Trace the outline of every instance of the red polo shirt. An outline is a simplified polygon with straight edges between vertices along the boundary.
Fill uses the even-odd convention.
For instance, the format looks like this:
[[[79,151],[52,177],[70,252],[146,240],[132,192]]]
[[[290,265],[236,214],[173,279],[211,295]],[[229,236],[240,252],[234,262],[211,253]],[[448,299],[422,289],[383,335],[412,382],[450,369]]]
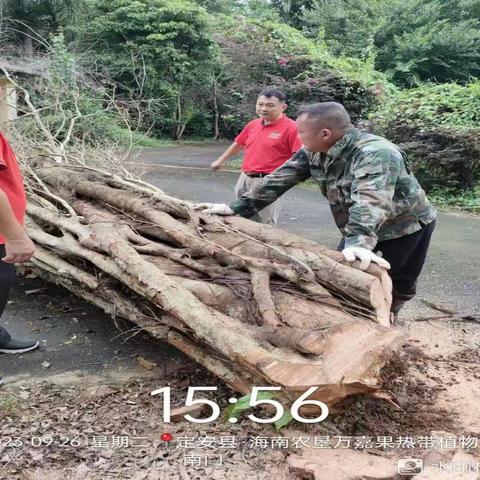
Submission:
[[[242,131],[235,139],[237,143],[245,146],[243,162],[241,167],[244,172],[267,173],[271,173],[292,157],[295,152],[301,148],[302,143],[298,135],[296,122],[282,114],[282,117],[273,123],[264,125],[263,119],[259,118],[249,122]]]
[[[19,169],[15,155],[8,142],[0,131],[0,188],[7,196],[15,216],[18,221],[23,224],[26,207],[26,197],[23,184],[23,180]],[[6,240],[4,236],[0,235],[0,244],[4,244]]]

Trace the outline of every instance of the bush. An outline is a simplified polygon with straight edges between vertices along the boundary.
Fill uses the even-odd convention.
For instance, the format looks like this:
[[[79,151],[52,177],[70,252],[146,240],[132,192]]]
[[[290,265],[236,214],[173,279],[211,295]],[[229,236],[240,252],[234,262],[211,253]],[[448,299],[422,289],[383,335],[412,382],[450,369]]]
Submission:
[[[434,188],[429,195],[430,200],[439,208],[452,209],[457,209],[474,213],[480,214],[480,187],[476,186],[473,190],[459,193],[457,189],[451,188]]]
[[[426,81],[467,83],[480,75],[480,24],[477,10],[465,0],[404,0],[394,3],[393,8],[389,8],[387,16],[381,27],[376,30],[374,43],[377,49],[376,67],[387,74],[398,85],[411,86]]]
[[[39,153],[59,156],[67,159],[70,155],[87,159],[91,152],[125,150],[133,146],[146,145],[159,145],[158,140],[147,137],[144,131],[138,132],[130,120],[125,102],[119,102],[103,83],[98,82],[80,67],[77,57],[66,49],[63,34],[50,37],[46,58],[48,66],[47,75],[38,77],[28,76],[18,81],[23,88],[18,90],[18,107],[19,115],[12,130],[16,150],[28,153],[20,156],[29,157],[33,151],[35,156]],[[39,116],[33,114],[24,92],[28,92],[31,101]]]
[[[317,44],[292,27],[271,21],[260,21],[242,18],[223,17],[216,25],[217,34],[216,38],[220,46],[224,74],[221,80],[220,97],[221,101],[222,133],[230,137],[237,133],[247,121],[254,116],[254,104],[259,91],[265,86],[274,86],[283,89],[289,98],[289,106],[288,114],[293,115],[301,104],[325,101],[337,101],[343,103],[356,121],[367,113],[376,102],[377,87],[388,88],[385,78],[373,69],[373,62],[332,56],[324,44]]]
[[[397,91],[389,96],[386,100],[370,118],[374,130],[384,135],[404,148],[411,158],[415,170],[427,189],[446,187],[454,190],[473,189],[480,176],[480,81],[463,86],[455,84],[425,85],[414,89]]]
[[[154,132],[158,134],[171,134],[173,138],[180,138],[186,126],[194,114],[198,104],[198,92],[205,88],[207,74],[214,56],[214,46],[209,23],[209,17],[203,8],[187,0],[87,0],[88,14],[86,22],[78,32],[79,48],[89,51],[90,55],[83,62],[98,78],[107,77],[115,82],[118,93],[126,99],[141,102],[149,108],[148,122],[154,122]]]

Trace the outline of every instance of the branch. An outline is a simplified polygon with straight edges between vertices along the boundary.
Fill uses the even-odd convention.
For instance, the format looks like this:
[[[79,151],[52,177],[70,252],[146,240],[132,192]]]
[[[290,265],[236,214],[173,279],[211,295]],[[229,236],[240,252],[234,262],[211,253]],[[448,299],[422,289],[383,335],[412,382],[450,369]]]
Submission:
[[[15,87],[23,92],[25,102],[29,108],[37,124],[49,142],[52,149],[53,147],[53,153],[55,157],[61,157],[60,159],[56,158],[55,161],[57,163],[64,163],[64,156],[61,150],[58,145],[58,141],[53,137],[51,133],[45,125],[40,117],[38,111],[32,103],[30,99],[30,94],[28,90],[18,84],[11,76],[7,70],[0,66],[0,68],[3,72],[5,76]]]
[[[257,303],[258,309],[263,320],[263,325],[277,326],[281,324],[281,323],[276,313],[275,305],[271,294],[270,285],[270,273],[262,270],[252,269],[251,272],[251,281],[254,297]]]

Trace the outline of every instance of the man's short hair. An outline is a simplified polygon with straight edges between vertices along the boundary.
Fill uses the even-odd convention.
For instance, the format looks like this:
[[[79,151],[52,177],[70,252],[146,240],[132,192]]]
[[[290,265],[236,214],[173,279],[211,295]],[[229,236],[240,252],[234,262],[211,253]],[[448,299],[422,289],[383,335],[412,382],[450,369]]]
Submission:
[[[297,118],[305,114],[307,118],[316,120],[325,127],[337,130],[344,130],[350,128],[352,125],[350,117],[348,113],[342,104],[335,102],[323,102],[314,104],[302,106],[297,113]]]
[[[261,96],[271,97],[275,97],[279,99],[282,103],[286,102],[287,98],[286,94],[282,91],[278,89],[272,88],[266,88],[260,92],[257,98]]]

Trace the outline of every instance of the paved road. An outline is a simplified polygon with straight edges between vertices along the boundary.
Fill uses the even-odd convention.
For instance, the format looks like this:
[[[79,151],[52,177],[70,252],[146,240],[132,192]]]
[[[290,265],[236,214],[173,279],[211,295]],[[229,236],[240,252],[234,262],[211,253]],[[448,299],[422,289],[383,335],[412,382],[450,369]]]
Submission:
[[[50,286],[43,292],[25,296],[25,291],[44,286],[40,281],[19,279],[2,321],[11,333],[22,338],[37,338],[41,340],[42,349],[23,355],[0,355],[0,377],[33,380],[56,374],[64,375],[59,381],[68,383],[76,375],[78,381],[86,381],[85,374],[93,374],[95,382],[100,381],[99,377],[116,379],[130,376],[153,375],[161,381],[162,374],[191,362],[175,350],[142,334],[132,337],[131,331],[119,335],[110,318],[95,308],[59,289]],[[480,262],[479,257],[480,219],[466,216],[441,214],[426,267],[419,283],[419,297],[438,304],[468,313],[480,310]],[[211,172],[207,165],[225,148],[226,144],[200,144],[144,150],[134,161],[143,165],[144,178],[172,194],[188,200],[229,202],[233,197],[233,188],[238,172]],[[280,222],[281,227],[334,248],[339,236],[326,203],[317,190],[297,187],[287,193]],[[416,300],[404,311],[407,318],[438,315]],[[157,363],[158,368],[152,371],[142,369],[136,360],[139,355]],[[120,322],[125,331],[132,327]]]
[[[426,266],[419,282],[418,297],[434,303],[467,313],[480,312],[480,218],[472,216],[440,213],[437,227]],[[209,163],[225,149],[226,144],[204,144],[179,146],[143,150],[133,161],[142,165],[145,179],[163,189],[168,193],[188,200],[199,201],[230,202],[233,198],[233,189],[238,173],[231,171],[214,172],[209,169]],[[327,203],[317,189],[296,187],[285,195],[284,208],[280,219],[279,226],[334,248],[339,238],[339,233],[332,219]],[[417,298],[406,312],[411,316],[423,314],[436,315],[435,311],[425,309]]]

